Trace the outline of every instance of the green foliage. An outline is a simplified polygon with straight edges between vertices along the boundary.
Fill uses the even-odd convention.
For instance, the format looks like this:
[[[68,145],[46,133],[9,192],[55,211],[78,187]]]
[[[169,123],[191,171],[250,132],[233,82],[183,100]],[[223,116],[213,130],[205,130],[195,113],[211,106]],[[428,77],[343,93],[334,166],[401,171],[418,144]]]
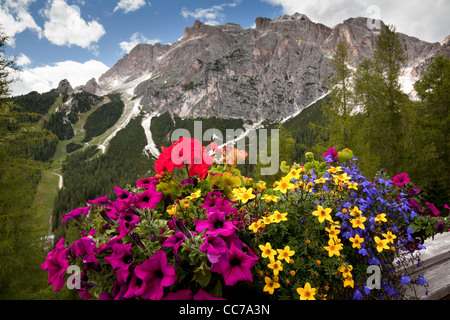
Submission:
[[[70,121],[66,119],[66,115],[64,111],[60,111],[52,114],[49,120],[44,122],[43,127],[44,128],[53,132],[57,136],[59,140],[70,140],[74,135],[74,130]]]
[[[107,153],[103,154],[99,154],[99,150],[96,146],[92,146],[86,149],[69,155],[63,164],[63,174],[65,187],[58,194],[53,211],[53,226],[57,238],[67,231],[60,224],[60,216],[78,207],[86,205],[86,199],[94,199],[102,195],[109,194],[114,197],[111,193],[115,186],[125,186],[134,182],[139,178],[143,178],[147,176],[153,166],[153,161],[144,155],[142,151],[147,143],[144,131],[141,125],[142,118],[138,117],[133,120],[111,140]]]
[[[111,94],[107,96],[111,101],[103,105],[92,113],[87,119],[84,128],[87,131],[83,142],[90,141],[94,137],[98,136],[105,132],[115,124],[121,116],[124,108],[124,105],[120,97],[120,94]]]
[[[53,103],[55,102],[59,95],[55,90],[45,93],[41,94],[35,91],[33,91],[25,95],[21,95],[11,98],[12,102],[22,107],[22,111],[36,113],[41,115],[45,115],[49,110]]]

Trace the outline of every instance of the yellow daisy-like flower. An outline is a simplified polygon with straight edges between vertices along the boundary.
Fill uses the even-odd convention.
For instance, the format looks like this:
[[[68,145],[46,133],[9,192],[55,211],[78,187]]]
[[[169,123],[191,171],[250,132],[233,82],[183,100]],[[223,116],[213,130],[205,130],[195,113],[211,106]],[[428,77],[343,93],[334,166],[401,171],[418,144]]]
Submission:
[[[350,189],[358,190],[357,185],[358,187],[358,183],[354,182],[355,183],[349,182],[347,184],[347,188]]]
[[[357,234],[356,233],[355,237],[350,237],[349,239],[352,243],[352,247],[355,248],[361,249],[361,243],[365,242],[364,241],[364,238],[362,238]]]
[[[316,288],[312,288],[309,282],[307,282],[304,287],[305,288],[297,288],[297,291],[300,296],[300,300],[315,300],[314,296],[317,292],[317,290]]]
[[[236,188],[232,190],[232,192],[235,198],[238,200],[242,201],[243,204],[247,203],[250,200],[256,197],[252,192],[253,192],[253,189],[251,188],[247,189],[244,187],[240,187],[242,188]]]
[[[191,194],[190,196],[186,197],[186,199],[193,200],[200,198],[201,194],[201,190],[197,190],[197,191]]]
[[[375,236],[374,239],[377,245],[376,248],[378,252],[380,252],[384,249],[390,250],[389,246],[387,246],[388,240],[384,239],[382,240],[377,236]]]
[[[282,221],[286,221],[288,220],[286,216],[287,215],[287,211],[286,213],[280,213],[280,212],[276,210],[270,217],[272,218],[274,223],[280,223]]]
[[[278,282],[274,281],[270,278],[269,277],[265,277],[265,282],[266,284],[264,288],[263,289],[264,292],[269,292],[267,293],[272,294],[274,293],[274,289],[279,288],[280,288],[280,284]]]
[[[314,183],[318,184],[316,183],[322,183],[322,184],[326,182],[327,180],[328,182],[328,178],[318,178],[320,179],[316,179],[315,178]]]
[[[279,199],[280,198],[274,195],[265,195],[261,197],[261,199],[266,201],[267,203],[274,202],[276,203]]]
[[[289,172],[289,173],[286,177],[290,178],[288,179],[290,180],[294,179],[296,180],[300,179],[300,175],[301,169],[294,169]]]
[[[292,250],[291,251],[289,246],[285,246],[285,248],[283,249],[277,249],[278,254],[279,254],[277,258],[278,260],[282,260],[284,259],[288,264],[290,260],[290,257],[294,255],[295,253],[296,252]]]
[[[268,258],[271,260],[273,260],[277,252],[276,250],[272,249],[271,244],[268,242],[267,241],[266,245],[259,245],[259,248],[262,252],[261,256],[264,258]]]
[[[334,180],[335,184],[338,184],[339,181],[346,183],[347,182],[352,179],[352,178],[347,175],[347,173],[343,173],[338,175],[333,175]]]
[[[343,170],[341,169],[340,165],[339,167],[335,167],[331,166],[330,169],[326,170],[329,171],[327,172],[331,174],[336,173]]]
[[[342,264],[342,266],[338,269],[342,274],[343,278],[348,278],[346,277],[351,276],[351,271],[353,270],[353,266],[351,265],[346,264]]]
[[[323,247],[327,252],[328,250],[329,257],[332,257],[333,255],[340,256],[340,250],[344,249],[343,248],[341,244],[339,244],[335,243],[334,239],[329,239],[328,244],[328,246]]]
[[[265,217],[264,217],[261,219],[264,224],[267,225],[273,222],[274,222],[273,217],[271,216],[267,216]]]
[[[352,223],[352,227],[355,228],[365,229],[364,222],[368,219],[364,218],[366,217],[360,216],[354,219],[350,219],[350,223]]]
[[[355,217],[355,218],[360,216],[362,215],[362,211],[356,206],[348,213],[352,216]]]
[[[287,175],[280,180],[274,190],[277,190],[283,193],[286,193],[287,191],[295,188],[295,186],[292,182],[291,184],[292,179],[290,179]]]
[[[340,233],[339,226],[332,226],[329,228],[325,228],[325,229],[328,233],[330,238],[337,239],[337,235]]]
[[[171,216],[176,214],[177,212],[176,205],[170,205],[166,210],[169,215],[171,215]]]
[[[382,214],[377,214],[377,216],[375,218],[375,222],[378,223],[387,222],[386,215],[385,213],[380,213]]]
[[[386,241],[387,240],[389,241],[386,243],[390,243],[390,242],[394,243],[394,239],[398,238],[393,234],[392,233],[391,231],[386,232],[388,233],[383,233],[382,236],[385,237]]]
[[[262,224],[263,223],[261,219],[260,219],[257,221],[252,223],[248,228],[250,230],[254,232],[255,233],[257,233]]]
[[[328,208],[325,209],[321,206],[317,206],[317,210],[312,213],[314,216],[318,216],[319,222],[322,223],[326,220],[332,222],[332,219],[330,215],[332,209]]]
[[[351,286],[349,287],[354,288],[354,282],[353,277],[350,273],[347,278],[345,278],[343,286],[344,286],[344,288],[348,286]]]
[[[257,186],[261,191],[264,191],[266,188],[266,182],[259,182],[258,181]]]
[[[269,268],[272,269],[275,276],[278,276],[279,272],[283,270],[283,267],[281,261],[279,260],[270,259],[270,263],[268,265]]]

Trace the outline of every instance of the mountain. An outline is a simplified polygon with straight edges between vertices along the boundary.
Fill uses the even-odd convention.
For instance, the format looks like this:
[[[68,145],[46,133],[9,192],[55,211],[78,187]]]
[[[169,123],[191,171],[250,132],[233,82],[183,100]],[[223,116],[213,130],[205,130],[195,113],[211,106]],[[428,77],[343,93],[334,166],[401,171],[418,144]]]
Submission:
[[[192,27],[187,27],[182,38],[170,45],[154,44],[139,44],[99,78],[98,85],[102,92],[121,92],[144,108],[147,112],[161,114],[167,112],[180,117],[244,119],[256,122],[263,120],[278,121],[297,113],[327,92],[325,82],[332,72],[330,61],[339,41],[345,41],[351,49],[351,66],[356,67],[362,59],[372,57],[379,30],[368,28],[367,18],[350,18],[332,28],[312,21],[303,14],[296,13],[273,19],[257,17],[254,28],[245,29],[236,24],[229,23],[224,25],[212,26],[196,21]],[[450,56],[450,46],[448,41],[429,43],[401,33],[400,38],[408,59],[403,77],[405,91],[410,92],[414,81],[437,55]]]

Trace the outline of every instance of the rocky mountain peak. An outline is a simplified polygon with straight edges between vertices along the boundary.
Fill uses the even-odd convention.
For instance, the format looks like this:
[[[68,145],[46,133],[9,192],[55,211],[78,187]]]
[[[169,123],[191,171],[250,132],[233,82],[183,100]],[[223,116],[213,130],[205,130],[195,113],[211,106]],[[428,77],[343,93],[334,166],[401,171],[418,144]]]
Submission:
[[[124,90],[147,111],[161,113],[168,111],[181,117],[200,117],[241,118],[254,121],[283,119],[299,111],[326,93],[326,79],[332,74],[331,59],[339,42],[345,41],[351,50],[351,65],[356,68],[362,59],[372,57],[379,31],[368,23],[368,18],[350,18],[332,28],[312,21],[301,12],[272,19],[260,17],[255,19],[255,28],[245,29],[231,22],[224,25],[213,26],[197,21],[190,27],[185,28],[183,38],[170,45],[139,44],[99,78],[99,87],[106,92]],[[438,53],[450,56],[449,43],[429,43],[400,33],[400,39],[408,57],[408,76],[417,76]],[[380,27],[385,26],[381,20]]]
[[[73,91],[73,89],[70,83],[67,79],[64,79],[60,81],[56,90],[58,93],[63,94],[71,94]]]

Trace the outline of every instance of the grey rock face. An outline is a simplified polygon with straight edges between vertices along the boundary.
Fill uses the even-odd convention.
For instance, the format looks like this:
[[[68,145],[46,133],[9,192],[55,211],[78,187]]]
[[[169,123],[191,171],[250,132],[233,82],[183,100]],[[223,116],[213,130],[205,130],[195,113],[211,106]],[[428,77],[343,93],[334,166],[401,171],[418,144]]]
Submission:
[[[218,26],[210,26],[197,21],[190,27],[185,28],[184,37],[170,45],[156,45],[139,44],[99,78],[99,87],[105,91],[124,90],[131,91],[148,112],[168,112],[183,117],[202,117],[239,118],[256,121],[263,120],[278,120],[294,114],[327,92],[325,81],[331,74],[330,60],[339,41],[345,41],[351,49],[351,66],[356,67],[361,60],[372,56],[379,31],[368,27],[366,18],[351,18],[332,28],[313,22],[303,14],[296,13],[290,16],[286,15],[273,19],[258,17],[255,22],[255,28],[247,29],[231,23]],[[449,55],[448,43],[429,43],[401,34],[401,40],[409,60],[411,76],[420,74],[433,57],[442,53]]]
[[[94,77],[87,82],[83,88],[83,91],[86,92],[96,95],[100,96],[104,93],[103,92]]]
[[[64,79],[60,81],[58,86],[56,90],[57,90],[58,93],[63,94],[71,94],[73,91],[73,89],[71,85],[67,79]]]

